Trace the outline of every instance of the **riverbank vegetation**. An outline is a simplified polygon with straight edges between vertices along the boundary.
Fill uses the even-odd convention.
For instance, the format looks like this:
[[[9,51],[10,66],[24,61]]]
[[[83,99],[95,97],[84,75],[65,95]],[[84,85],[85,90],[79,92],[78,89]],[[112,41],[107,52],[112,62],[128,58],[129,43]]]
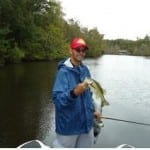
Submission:
[[[104,40],[104,35],[97,30],[97,28],[89,29],[86,27],[82,27],[79,22],[73,19],[65,20],[64,17],[65,15],[62,9],[60,1],[52,0],[2,0],[0,2],[0,64],[13,63],[18,63],[24,61],[37,61],[46,60],[59,59],[68,56],[69,42],[75,37],[83,37],[87,42],[89,46],[88,57],[96,57],[101,55],[105,53],[110,54],[118,54],[120,49],[124,49],[128,51],[132,55],[150,55],[150,49],[149,51],[150,43],[150,37],[147,36],[143,39],[138,39],[135,41],[119,39],[117,40]]]
[[[104,40],[105,44],[105,53],[108,54],[121,54],[123,52],[125,54],[131,55],[144,56],[150,56],[150,38],[147,34],[143,39],[136,38],[138,39],[134,41],[130,40],[119,39],[115,40]]]

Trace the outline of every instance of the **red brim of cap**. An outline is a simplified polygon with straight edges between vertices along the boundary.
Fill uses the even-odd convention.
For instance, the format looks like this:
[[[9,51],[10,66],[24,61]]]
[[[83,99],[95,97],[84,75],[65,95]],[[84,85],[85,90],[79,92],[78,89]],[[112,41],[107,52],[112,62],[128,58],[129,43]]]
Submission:
[[[88,50],[88,46],[86,45],[74,45],[72,46],[71,44],[71,47],[72,49],[83,48]]]

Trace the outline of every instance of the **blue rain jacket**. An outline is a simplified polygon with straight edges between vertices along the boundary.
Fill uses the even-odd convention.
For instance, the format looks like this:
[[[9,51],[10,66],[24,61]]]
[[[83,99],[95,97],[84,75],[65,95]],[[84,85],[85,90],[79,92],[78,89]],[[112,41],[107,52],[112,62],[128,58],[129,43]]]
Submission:
[[[89,88],[83,93],[77,97],[73,97],[71,94],[71,90],[72,90],[87,77],[91,76],[89,71],[87,67],[85,65],[81,64],[80,66],[74,67],[72,65],[69,58],[65,60],[61,61],[58,66],[58,70],[55,81],[53,89],[52,94],[53,101],[55,105],[55,115],[56,129],[56,133],[64,135],[78,135],[84,133],[88,133],[93,126],[93,121],[94,117],[93,113],[94,111],[94,107],[93,103],[92,94]]]

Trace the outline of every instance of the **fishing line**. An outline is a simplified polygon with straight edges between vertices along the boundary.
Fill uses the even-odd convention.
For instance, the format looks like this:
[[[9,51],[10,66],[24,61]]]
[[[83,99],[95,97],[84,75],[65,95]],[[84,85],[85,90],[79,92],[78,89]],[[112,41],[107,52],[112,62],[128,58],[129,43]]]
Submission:
[[[106,117],[101,117],[102,119],[106,119],[110,120],[119,121],[131,123],[142,125],[150,126],[150,124],[146,123],[139,122],[126,120],[116,118]]]

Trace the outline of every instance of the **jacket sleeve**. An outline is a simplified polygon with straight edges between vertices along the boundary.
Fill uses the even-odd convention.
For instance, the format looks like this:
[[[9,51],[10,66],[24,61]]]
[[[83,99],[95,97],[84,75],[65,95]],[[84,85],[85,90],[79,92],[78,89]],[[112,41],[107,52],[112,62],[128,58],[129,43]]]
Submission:
[[[57,108],[59,109],[63,107],[67,107],[69,105],[73,105],[75,102],[76,97],[73,97],[71,94],[71,90],[74,90],[72,89],[74,88],[70,89],[69,84],[69,80],[67,72],[63,71],[64,70],[59,70],[56,76],[55,82],[54,85],[52,92],[52,98]]]

